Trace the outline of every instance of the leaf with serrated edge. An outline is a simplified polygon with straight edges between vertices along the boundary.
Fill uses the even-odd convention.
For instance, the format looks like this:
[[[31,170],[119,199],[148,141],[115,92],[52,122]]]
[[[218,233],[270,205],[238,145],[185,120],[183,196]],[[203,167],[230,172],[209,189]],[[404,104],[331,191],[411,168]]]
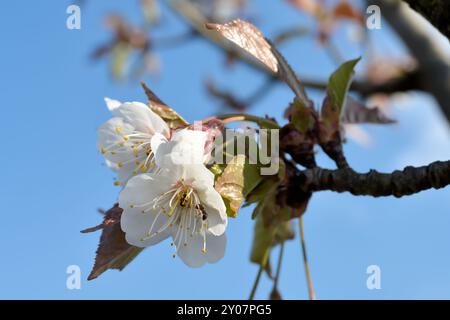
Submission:
[[[115,206],[108,210],[105,214],[104,219],[102,224],[96,227],[87,229],[82,231],[83,233],[92,232],[96,230],[102,229],[102,232],[99,245],[96,254],[95,262],[91,272],[88,277],[88,280],[93,280],[109,269],[116,269],[120,271],[134,259],[143,249],[129,245],[125,239],[125,235],[120,226],[120,218],[123,210],[116,204]]]
[[[258,29],[252,24],[243,20],[238,19],[224,24],[207,23],[206,27],[217,31],[224,37],[238,46],[243,49],[257,59],[274,73],[278,73],[278,62],[274,55],[273,56],[271,45],[266,40],[260,30]]]
[[[239,19],[223,24],[207,23],[206,28],[218,31],[222,36],[232,42],[258,60],[272,72],[277,75],[291,88],[298,98],[302,100],[308,107],[312,106],[312,102],[308,100],[303,87],[297,77],[295,73],[281,54],[271,42],[265,38],[261,31],[257,27],[250,23]]]
[[[175,129],[185,127],[190,124],[185,120],[175,111],[161,100],[144,82],[140,82],[148,99],[150,108],[164,120],[168,125],[171,129]]]

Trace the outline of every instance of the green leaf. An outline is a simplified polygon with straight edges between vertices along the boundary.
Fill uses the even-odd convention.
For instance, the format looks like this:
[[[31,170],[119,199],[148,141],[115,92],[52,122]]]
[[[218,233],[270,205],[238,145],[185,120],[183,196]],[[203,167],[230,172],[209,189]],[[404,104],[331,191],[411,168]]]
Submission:
[[[268,274],[270,275],[270,266],[268,262],[271,248],[284,241],[293,239],[296,235],[290,225],[289,221],[284,221],[279,224],[267,226],[265,222],[262,214],[257,216],[254,228],[254,235],[250,258],[251,262],[264,266]]]
[[[227,214],[231,217],[236,217],[239,209],[248,193],[252,191],[259,183],[261,179],[258,166],[250,164],[246,161],[245,155],[237,155],[231,160],[217,179],[215,183],[215,188],[221,195],[227,207]]]
[[[263,266],[267,266],[269,254],[270,249],[274,240],[277,228],[273,226],[268,228],[264,224],[262,217],[262,215],[258,215],[255,223],[254,230],[254,235],[252,247],[251,251],[250,260],[252,262]]]
[[[287,114],[291,122],[298,131],[302,133],[305,133],[313,129],[315,126],[316,121],[314,117],[314,111],[310,108],[306,107],[302,102],[297,99],[295,99],[291,104],[287,110]]]
[[[339,121],[339,117],[342,110],[345,104],[347,94],[352,81],[354,76],[354,68],[361,58],[356,58],[358,59],[351,60],[344,63],[330,76],[329,81],[327,88],[327,95],[326,99],[328,99],[330,108],[332,108],[332,113],[337,117],[337,121]],[[327,111],[329,110],[322,110],[322,115],[328,118]]]

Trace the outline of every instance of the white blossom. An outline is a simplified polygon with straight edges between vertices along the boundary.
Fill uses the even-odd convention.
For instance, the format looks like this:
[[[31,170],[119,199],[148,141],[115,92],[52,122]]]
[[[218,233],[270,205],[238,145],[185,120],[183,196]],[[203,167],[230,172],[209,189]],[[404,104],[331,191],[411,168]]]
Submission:
[[[118,179],[115,184],[125,185],[128,180],[134,175],[139,173],[152,172],[155,165],[154,158],[154,151],[152,148],[152,139],[155,137],[169,139],[170,135],[170,130],[166,123],[145,104],[138,102],[128,102],[122,103],[116,100],[104,98],[108,108],[114,116],[98,129],[98,147],[106,159],[107,164],[112,168],[118,172]]]
[[[171,236],[177,255],[189,266],[198,268],[206,263],[213,263],[221,259],[224,255],[226,243],[225,231],[227,223],[226,207],[220,195],[214,188],[214,175],[202,164],[193,164],[173,165],[168,162],[160,174],[150,173],[140,174],[131,178],[120,194],[119,205],[123,210],[121,221],[121,228],[125,232],[127,242],[135,246],[142,247],[151,246]]]

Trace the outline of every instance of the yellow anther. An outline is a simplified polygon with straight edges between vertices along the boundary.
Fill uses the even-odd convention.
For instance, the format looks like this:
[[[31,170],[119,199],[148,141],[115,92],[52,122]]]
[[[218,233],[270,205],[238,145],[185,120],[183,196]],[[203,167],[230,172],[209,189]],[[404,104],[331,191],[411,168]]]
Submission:
[[[143,171],[147,171],[148,168],[146,167],[148,166],[142,165],[141,164],[140,169]]]
[[[156,163],[152,162],[149,164],[150,168],[151,168],[155,166],[155,164]]]
[[[206,248],[202,248],[201,250],[204,255],[206,252]]]
[[[114,181],[114,185],[116,186],[120,186],[120,182],[118,181]]]
[[[106,153],[106,149],[103,147],[101,147],[101,153],[104,154]]]
[[[120,162],[117,164],[119,168],[122,168],[123,167],[123,163],[121,162]]]
[[[116,127],[115,129],[117,133],[120,133],[121,132],[121,128],[120,127]]]
[[[123,138],[126,142],[127,141],[129,140],[129,136],[123,136]]]
[[[118,154],[116,153],[118,152],[114,151],[109,152],[113,155]]]
[[[121,146],[124,146],[126,144],[124,143],[126,142],[123,141],[119,142],[120,147]]]
[[[135,162],[136,166],[140,166],[140,162],[138,161]]]

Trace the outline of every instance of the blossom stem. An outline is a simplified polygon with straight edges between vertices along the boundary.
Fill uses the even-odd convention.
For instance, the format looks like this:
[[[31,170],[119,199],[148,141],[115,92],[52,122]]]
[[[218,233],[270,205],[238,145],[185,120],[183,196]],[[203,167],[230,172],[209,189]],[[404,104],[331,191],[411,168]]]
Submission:
[[[261,278],[262,273],[264,268],[263,265],[260,265],[257,275],[252,288],[249,298],[249,300],[254,300],[254,297],[259,283]]]
[[[311,300],[316,300],[316,297],[315,292],[313,286],[312,279],[309,266],[306,249],[306,243],[305,245],[303,226],[302,217],[299,217],[299,224],[300,242],[302,251],[304,267],[305,267],[305,271],[307,282],[309,298]]]
[[[282,262],[284,250],[284,245],[285,243],[284,239],[281,241],[279,255],[277,264],[277,268],[274,280],[274,289],[277,289],[280,275]]]
[[[261,278],[262,273],[265,268],[266,268],[266,264],[267,264],[270,252],[270,245],[266,250],[262,260],[256,277],[250,294],[249,299],[250,300],[254,300],[254,297]]]

